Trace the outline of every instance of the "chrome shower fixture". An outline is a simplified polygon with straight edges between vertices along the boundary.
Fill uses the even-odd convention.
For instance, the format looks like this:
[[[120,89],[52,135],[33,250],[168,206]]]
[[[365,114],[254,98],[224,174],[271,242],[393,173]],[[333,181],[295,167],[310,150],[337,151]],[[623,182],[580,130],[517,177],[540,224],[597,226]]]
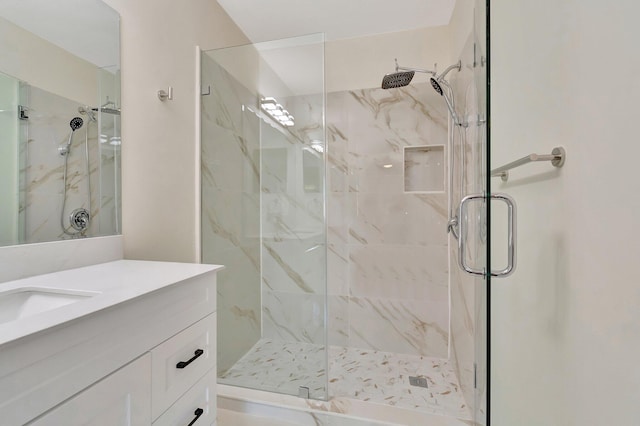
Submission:
[[[65,156],[70,152],[70,147],[73,135],[75,131],[82,127],[84,121],[79,117],[74,117],[69,123],[71,130],[68,141],[65,145],[60,146],[58,149],[60,155]]]
[[[285,127],[291,127],[295,124],[293,116],[277,102],[275,98],[271,97],[266,97],[261,99],[260,100],[260,106],[262,110],[266,113],[279,124]]]
[[[79,107],[78,108],[78,112],[83,115],[87,115],[89,119],[89,121],[94,122],[98,121],[95,115],[95,112],[91,107],[87,106],[81,106]]]
[[[97,121],[95,114],[97,112],[109,114],[114,115],[121,115],[120,109],[115,107],[115,103],[114,105],[112,101],[107,103],[114,106],[111,108],[105,106],[97,107],[81,106],[77,109],[79,113],[88,116],[90,121],[94,122]]]
[[[415,68],[401,67],[399,66],[396,57],[395,62],[396,64],[395,73],[387,74],[384,76],[381,85],[381,89],[388,89],[402,87],[409,85],[414,76],[416,72],[430,74],[434,76],[437,75],[435,71],[428,70]]]

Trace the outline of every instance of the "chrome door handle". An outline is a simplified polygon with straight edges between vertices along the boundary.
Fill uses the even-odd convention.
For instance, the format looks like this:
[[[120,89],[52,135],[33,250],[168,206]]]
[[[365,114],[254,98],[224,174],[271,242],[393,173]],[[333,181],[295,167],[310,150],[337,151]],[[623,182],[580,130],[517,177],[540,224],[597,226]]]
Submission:
[[[465,256],[468,224],[466,218],[467,204],[472,201],[479,200],[496,200],[504,202],[507,206],[508,210],[508,242],[508,264],[504,269],[495,271],[491,270],[491,277],[506,277],[510,275],[515,271],[516,263],[516,207],[515,202],[508,194],[493,194],[488,197],[483,194],[475,194],[464,197],[460,203],[458,216],[459,220],[460,234],[458,240],[458,264],[464,271],[472,275],[481,276],[486,276],[486,269],[482,269],[474,268],[466,264],[466,258]]]

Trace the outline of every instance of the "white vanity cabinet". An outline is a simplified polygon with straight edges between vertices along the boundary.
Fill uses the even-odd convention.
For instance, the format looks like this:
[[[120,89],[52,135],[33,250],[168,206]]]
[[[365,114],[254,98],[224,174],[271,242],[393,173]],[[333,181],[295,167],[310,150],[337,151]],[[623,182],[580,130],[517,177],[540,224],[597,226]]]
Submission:
[[[50,426],[100,425],[123,426],[177,425],[209,426],[215,422],[216,346],[216,273],[221,267],[209,265],[168,264],[163,262],[118,261],[110,268],[107,264],[84,268],[75,276],[73,270],[61,273],[68,288],[99,292],[107,299],[83,306],[77,303],[76,309],[96,309],[71,320],[45,327],[41,330],[10,341],[2,341],[3,329],[0,324],[0,421],[3,426],[23,425]],[[116,298],[106,284],[100,289],[101,282],[108,283],[110,272],[115,272],[113,290],[122,292]],[[94,277],[92,284],[73,285],[73,278]],[[154,285],[140,282],[136,278],[160,281]],[[59,315],[63,314],[64,306],[56,309]],[[24,322],[25,327],[36,327],[33,323]],[[181,268],[187,268],[185,273],[174,273]],[[27,279],[27,286],[34,287],[34,282]],[[40,322],[45,322],[46,314],[41,314]],[[139,282],[140,288],[131,288]]]
[[[151,359],[150,354],[146,354],[119,370],[113,373],[45,414],[29,425],[36,426],[82,426],[147,425],[151,423],[151,417],[149,391],[151,379],[150,373]]]

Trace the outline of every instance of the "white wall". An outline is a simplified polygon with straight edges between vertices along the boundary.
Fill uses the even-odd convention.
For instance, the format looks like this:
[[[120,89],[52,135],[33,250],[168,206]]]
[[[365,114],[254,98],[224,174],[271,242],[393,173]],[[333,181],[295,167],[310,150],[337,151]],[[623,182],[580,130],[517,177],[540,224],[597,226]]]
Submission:
[[[0,45],[0,56],[2,60],[2,72],[45,90],[67,98],[89,105],[95,104],[98,88],[98,75],[96,66],[43,39],[3,18],[0,18]]]
[[[166,0],[106,0],[121,15],[122,51],[122,109],[123,227],[125,258],[182,261],[198,261],[197,242],[198,237],[197,211],[199,195],[196,190],[197,174],[200,166],[197,162],[197,103],[196,46],[206,49],[245,43],[246,39],[214,0],[192,0],[185,2]],[[174,100],[162,103],[155,94],[160,89],[166,89],[170,84],[174,89]]]
[[[327,42],[325,47],[326,73],[326,91],[329,93],[338,91],[380,87],[384,75],[395,71],[395,65],[394,58],[397,58],[400,66],[428,69],[432,70],[436,62],[440,72],[450,65],[451,59],[449,48],[449,28],[444,26],[389,33],[372,36],[332,41]],[[428,76],[424,74],[417,74],[413,83],[428,82]]]
[[[640,147],[637,135],[640,58],[637,45],[640,4],[634,0],[553,1],[499,0],[491,1],[492,161],[494,167],[532,152],[547,153],[556,145],[565,145],[569,157],[563,169],[555,170],[548,164],[533,164],[514,171],[509,184],[502,186],[496,178],[493,189],[514,195],[519,207],[519,267],[511,278],[493,281],[492,416],[494,425],[637,425],[640,420],[640,291],[637,268],[640,245],[640,184],[634,172],[639,169]],[[497,242],[505,236],[496,234]]]

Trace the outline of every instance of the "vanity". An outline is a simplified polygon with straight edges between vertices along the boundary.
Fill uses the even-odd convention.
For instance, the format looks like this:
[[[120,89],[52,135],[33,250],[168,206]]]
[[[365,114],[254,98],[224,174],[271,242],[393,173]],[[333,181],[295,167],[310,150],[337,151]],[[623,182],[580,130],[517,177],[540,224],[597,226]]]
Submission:
[[[0,283],[0,418],[3,425],[132,425],[213,425],[216,419],[216,275],[222,266],[125,260],[105,263]]]

